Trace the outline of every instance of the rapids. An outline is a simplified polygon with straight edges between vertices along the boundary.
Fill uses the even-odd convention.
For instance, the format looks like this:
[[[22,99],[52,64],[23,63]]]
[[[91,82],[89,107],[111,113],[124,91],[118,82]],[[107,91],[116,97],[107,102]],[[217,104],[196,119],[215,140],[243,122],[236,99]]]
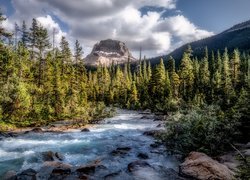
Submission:
[[[138,160],[137,154],[144,153],[150,157],[146,161],[151,165],[155,167],[160,167],[177,169],[178,162],[174,157],[167,154],[162,147],[156,150],[149,145],[155,142],[154,138],[143,135],[143,132],[147,130],[160,129],[155,127],[160,123],[147,118],[143,119],[141,114],[137,111],[118,110],[116,115],[114,117],[105,119],[101,124],[95,125],[89,128],[91,132],[82,132],[79,130],[75,130],[59,133],[31,133],[20,135],[14,138],[5,138],[0,141],[0,178],[9,170],[14,170],[18,172],[30,168],[37,170],[41,167],[42,163],[41,153],[47,151],[59,152],[64,155],[65,158],[63,162],[71,164],[75,166],[82,165],[95,160],[100,159],[103,165],[114,172],[121,170],[126,171],[128,163]],[[110,153],[118,147],[130,147],[131,149],[125,156],[114,156]],[[150,171],[143,173],[147,176]]]

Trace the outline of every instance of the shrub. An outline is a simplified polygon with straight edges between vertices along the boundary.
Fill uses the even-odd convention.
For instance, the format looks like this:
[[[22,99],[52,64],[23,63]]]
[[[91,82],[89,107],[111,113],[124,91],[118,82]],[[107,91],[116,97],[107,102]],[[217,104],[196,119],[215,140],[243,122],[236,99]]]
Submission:
[[[177,152],[185,155],[191,151],[199,151],[204,152],[211,155],[217,154],[230,147],[230,143],[232,143],[234,137],[238,135],[237,128],[239,124],[238,123],[237,118],[228,118],[225,113],[222,112],[218,106],[208,106],[201,109],[199,108],[190,110],[188,113],[185,110],[175,114],[169,120],[166,125],[166,132],[161,136],[161,140],[166,144],[167,148],[171,151]]]

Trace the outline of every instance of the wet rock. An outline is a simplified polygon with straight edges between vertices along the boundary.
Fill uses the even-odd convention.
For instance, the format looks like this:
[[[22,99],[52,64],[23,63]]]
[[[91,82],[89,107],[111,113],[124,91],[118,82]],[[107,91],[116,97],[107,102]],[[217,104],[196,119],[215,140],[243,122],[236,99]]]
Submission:
[[[139,113],[141,114],[147,114],[148,115],[152,113],[150,109],[147,109],[142,112]]]
[[[167,116],[165,115],[159,115],[155,117],[154,121],[165,121],[167,118]]]
[[[131,172],[138,170],[140,168],[151,167],[146,161],[138,160],[133,162],[132,162],[128,164],[128,171]]]
[[[154,117],[154,115],[145,115],[140,118],[141,119],[153,119]]]
[[[105,175],[102,179],[107,180],[133,180],[135,179],[126,173],[126,172],[119,170],[119,171]]]
[[[17,179],[17,175],[16,171],[11,171],[13,170],[9,171],[4,175],[3,180],[16,180]]]
[[[87,128],[85,128],[80,131],[82,132],[89,132],[91,131]]]
[[[156,127],[158,128],[163,127],[163,124],[158,124]]]
[[[148,159],[150,157],[145,153],[140,153],[136,156],[139,158],[144,159]]]
[[[76,169],[76,172],[79,174],[89,175],[93,175],[95,173],[96,167],[98,165],[89,165],[85,166],[82,166]]]
[[[43,129],[38,127],[37,128],[33,128],[30,132],[37,133],[42,133],[43,131]]]
[[[185,160],[179,167],[180,174],[184,175],[188,177],[194,178],[202,180],[213,179],[218,179],[229,180],[233,179],[233,175],[235,174],[224,165],[214,160],[205,154],[204,153],[196,152],[191,152]]]
[[[11,132],[7,133],[4,132],[0,132],[0,137],[1,139],[6,138],[13,137],[17,137],[18,135],[18,133]]]
[[[155,148],[157,148],[162,144],[158,142],[154,142],[156,143],[150,144],[150,147]]]
[[[36,180],[37,179],[36,176],[37,172],[35,170],[31,169],[26,169],[28,170],[25,170],[19,174],[17,176],[17,180]]]
[[[119,171],[112,173],[109,174],[103,177],[105,178],[102,179],[107,180],[112,180],[119,177],[121,175],[122,171],[120,169]]]
[[[58,160],[63,161],[64,160],[64,156],[61,154],[57,152],[56,151],[55,156]]]
[[[39,171],[37,175],[38,179],[62,179],[68,176],[69,170],[71,171],[72,167],[70,164],[68,164],[56,161],[48,161],[44,162],[42,167]]]
[[[71,171],[72,170],[68,167],[57,167],[53,169],[50,175],[49,179],[54,180],[59,179],[57,180],[63,179],[70,175]]]
[[[148,130],[150,131],[145,131],[143,134],[143,135],[156,137],[157,136],[158,136],[164,132],[163,130]]]
[[[42,156],[43,161],[53,161],[57,160],[62,161],[64,158],[65,157],[61,154],[57,152],[55,153],[51,151],[46,151],[48,152],[44,152],[43,151]]]
[[[117,149],[112,151],[111,154],[115,156],[120,155],[124,155],[128,153],[131,149],[130,147],[118,147]]]
[[[72,165],[60,162],[54,161],[47,161],[43,163],[43,167],[51,168],[49,167],[54,168],[63,168],[67,169],[68,168],[72,168]]]

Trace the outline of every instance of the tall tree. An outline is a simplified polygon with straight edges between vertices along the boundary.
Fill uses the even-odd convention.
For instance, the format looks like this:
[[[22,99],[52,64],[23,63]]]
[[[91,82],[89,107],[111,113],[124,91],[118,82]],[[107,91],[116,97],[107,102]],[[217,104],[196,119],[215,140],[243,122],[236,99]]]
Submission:
[[[29,39],[31,50],[31,59],[34,59],[35,57],[35,49],[37,41],[38,33],[39,28],[37,20],[34,17],[32,20],[32,24],[30,30]]]
[[[27,47],[29,40],[29,33],[27,29],[27,25],[26,25],[25,21],[23,21],[22,26],[22,31],[21,29],[22,32],[21,41],[24,48],[28,48]]]
[[[191,51],[192,53],[191,47],[187,47],[189,48],[184,52],[183,57],[181,61],[180,68],[179,76],[181,81],[180,87],[182,96],[184,100],[191,100],[193,96],[193,91],[192,93],[193,88],[194,78],[192,62],[190,58],[191,56]]]
[[[240,54],[238,50],[236,48],[233,52],[231,63],[232,69],[231,67],[232,71],[232,82],[234,87],[236,87],[237,86],[239,82],[240,72]]]
[[[83,61],[82,55],[83,56],[82,46],[80,44],[78,40],[76,40],[75,45],[75,49],[74,47],[75,51],[74,55],[75,59],[75,62],[78,63],[82,61]]]

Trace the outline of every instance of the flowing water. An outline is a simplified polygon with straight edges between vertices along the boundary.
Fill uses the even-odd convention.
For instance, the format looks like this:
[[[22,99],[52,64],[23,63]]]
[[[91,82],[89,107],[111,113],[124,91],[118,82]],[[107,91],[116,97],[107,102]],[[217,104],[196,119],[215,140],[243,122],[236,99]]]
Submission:
[[[112,118],[108,118],[102,123],[89,128],[91,132],[82,132],[79,130],[73,130],[69,132],[59,133],[29,133],[13,138],[6,138],[0,141],[0,178],[9,170],[21,171],[30,168],[37,170],[41,167],[42,163],[41,153],[47,151],[59,152],[65,156],[64,162],[74,165],[82,165],[100,158],[103,165],[114,172],[121,170],[126,170],[129,163],[138,160],[137,153],[145,153],[150,157],[146,161],[151,165],[155,167],[163,167],[176,169],[178,164],[177,160],[173,157],[161,152],[161,153],[150,146],[155,140],[151,137],[143,135],[143,131],[154,129],[160,123],[151,119],[140,119],[143,115],[136,111],[118,110],[117,115]],[[130,147],[131,149],[125,156],[114,156],[110,153],[118,147]]]

